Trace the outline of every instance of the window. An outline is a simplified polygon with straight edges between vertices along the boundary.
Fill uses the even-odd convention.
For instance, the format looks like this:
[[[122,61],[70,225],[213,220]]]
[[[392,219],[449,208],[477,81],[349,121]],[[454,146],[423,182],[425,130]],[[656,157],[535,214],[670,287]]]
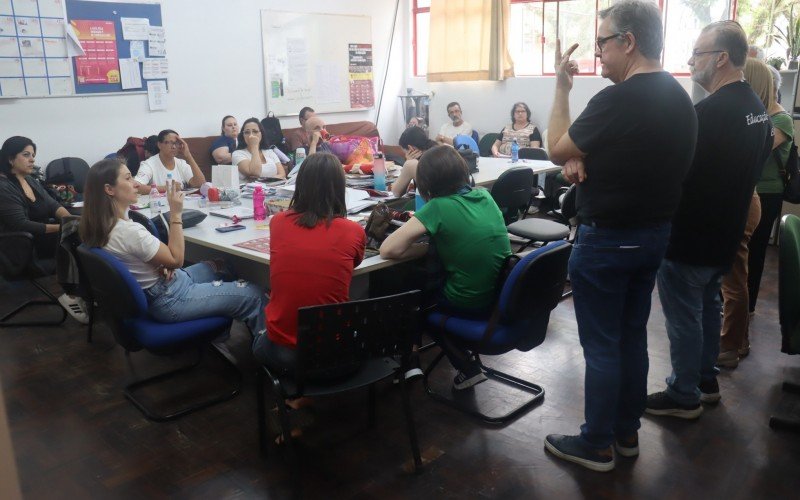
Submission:
[[[552,75],[556,39],[561,38],[565,49],[574,42],[580,45],[573,55],[579,66],[579,75],[597,75],[601,71],[594,54],[598,22],[597,12],[613,4],[615,0],[510,0],[509,48],[517,76],[542,75]],[[695,40],[702,27],[714,21],[732,19],[737,0],[658,0],[664,21],[665,45],[662,60],[665,70],[678,74],[688,74],[687,62]],[[421,76],[426,75],[430,0],[413,0],[414,42],[414,75]]]
[[[425,76],[427,72],[428,48],[430,12],[430,0],[413,0],[412,14],[413,20],[413,71],[415,76]]]

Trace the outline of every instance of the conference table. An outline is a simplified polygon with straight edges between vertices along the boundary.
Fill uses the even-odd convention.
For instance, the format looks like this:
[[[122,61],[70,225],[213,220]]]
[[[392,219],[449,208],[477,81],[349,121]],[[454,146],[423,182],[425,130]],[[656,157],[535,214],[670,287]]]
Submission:
[[[257,228],[254,220],[248,219],[240,222],[246,229],[224,233],[219,232],[215,229],[230,220],[210,215],[197,226],[183,230],[186,244],[186,260],[192,262],[213,259],[224,258],[233,268],[237,276],[265,287],[269,287],[269,253],[242,247],[236,244],[270,236],[269,230],[265,228]],[[478,164],[479,171],[473,175],[476,185],[486,187],[490,186],[506,170],[511,167],[531,168],[535,174],[540,174],[561,169],[549,161],[531,160],[522,160],[512,164],[510,159],[481,157]],[[351,297],[360,298],[369,296],[369,284],[370,274],[396,265],[403,261],[387,260],[376,255],[367,258],[355,269],[351,286]],[[354,221],[364,220],[369,213],[348,217]]]

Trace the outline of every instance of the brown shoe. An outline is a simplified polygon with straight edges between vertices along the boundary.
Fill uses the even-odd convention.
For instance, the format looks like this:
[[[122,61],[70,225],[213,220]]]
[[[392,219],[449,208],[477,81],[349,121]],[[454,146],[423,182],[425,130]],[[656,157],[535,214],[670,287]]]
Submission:
[[[716,366],[728,368],[733,369],[737,367],[739,362],[739,355],[737,350],[726,350],[728,351],[723,351],[719,354],[716,362]]]
[[[626,457],[634,457],[639,455],[638,438],[638,432],[634,432],[633,434],[625,436],[617,436],[614,445],[616,452],[620,455]]]

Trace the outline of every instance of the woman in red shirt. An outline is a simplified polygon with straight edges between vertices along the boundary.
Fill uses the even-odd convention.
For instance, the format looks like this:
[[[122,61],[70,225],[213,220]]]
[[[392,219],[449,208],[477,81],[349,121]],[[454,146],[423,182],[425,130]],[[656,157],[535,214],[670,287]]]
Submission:
[[[270,221],[270,300],[265,309],[267,326],[266,333],[258,335],[254,342],[253,353],[258,361],[279,372],[284,372],[293,369],[296,360],[297,324],[297,310],[302,307],[349,301],[349,288],[353,271],[363,260],[366,241],[365,232],[360,225],[346,218],[344,169],[336,157],[326,153],[311,154],[304,162],[296,181],[296,188],[288,211],[275,215]]]

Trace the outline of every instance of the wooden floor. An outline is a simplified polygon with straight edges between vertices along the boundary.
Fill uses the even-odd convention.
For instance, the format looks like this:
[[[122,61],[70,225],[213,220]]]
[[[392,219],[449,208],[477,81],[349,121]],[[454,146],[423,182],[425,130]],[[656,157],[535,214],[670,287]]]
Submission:
[[[546,387],[546,401],[504,428],[486,427],[427,398],[419,381],[412,386],[412,400],[426,464],[420,476],[408,473],[410,453],[401,411],[399,391],[389,383],[379,388],[377,426],[366,429],[366,393],[319,402],[316,425],[305,434],[303,450],[303,496],[310,498],[622,498],[797,498],[800,490],[800,435],[773,432],[766,423],[775,408],[797,403],[779,389],[784,378],[800,379],[800,359],[781,354],[777,315],[776,251],[771,247],[759,307],[751,331],[753,352],[735,371],[723,371],[719,379],[723,401],[694,422],[644,416],[640,433],[641,455],[635,459],[618,458],[616,470],[608,474],[595,473],[553,458],[543,450],[543,437],[549,433],[576,433],[583,420],[583,362],[571,300],[563,301],[553,313],[547,340],[535,350],[486,360],[488,364],[500,364]],[[121,388],[131,375],[124,355],[105,328],[100,328],[92,345],[85,342],[84,328],[70,319],[60,328],[0,329],[0,370],[23,492],[26,498],[284,498],[292,496],[293,483],[280,449],[273,446],[270,457],[262,460],[257,453],[254,386],[255,370],[245,332],[236,330],[230,343],[245,377],[244,389],[238,398],[169,424],[148,422],[123,396]],[[655,297],[649,332],[650,359],[649,390],[661,390],[670,367],[663,317]],[[11,309],[27,289],[5,284],[0,289],[0,310]],[[139,375],[164,367],[143,352],[130,357]],[[453,376],[446,369],[439,372],[442,379]]]

